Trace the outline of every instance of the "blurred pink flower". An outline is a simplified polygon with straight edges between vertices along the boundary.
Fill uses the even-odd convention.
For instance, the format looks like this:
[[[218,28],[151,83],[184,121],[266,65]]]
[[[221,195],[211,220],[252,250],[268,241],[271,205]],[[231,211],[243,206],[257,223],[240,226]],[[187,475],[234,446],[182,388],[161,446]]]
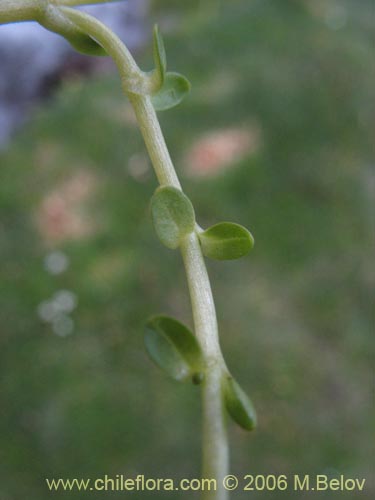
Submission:
[[[80,170],[69,179],[65,181],[47,194],[42,201],[36,213],[36,222],[39,230],[48,245],[71,239],[81,238],[92,234],[95,229],[95,224],[87,209],[87,202],[94,191],[97,183],[95,178],[92,173],[84,170]]]
[[[211,131],[196,141],[188,152],[185,160],[187,171],[193,175],[199,175],[203,176],[210,175],[214,175],[218,172],[230,167],[247,156],[257,151],[260,143],[260,130],[255,124],[254,126],[245,128],[232,128],[215,131]]]

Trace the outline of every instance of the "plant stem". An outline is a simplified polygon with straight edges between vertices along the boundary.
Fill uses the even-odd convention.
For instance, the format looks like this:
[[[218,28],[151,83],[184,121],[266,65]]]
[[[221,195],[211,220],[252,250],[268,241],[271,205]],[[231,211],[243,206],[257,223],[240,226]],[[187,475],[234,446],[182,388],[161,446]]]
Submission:
[[[202,477],[217,480],[218,491],[204,491],[202,500],[226,500],[228,496],[227,492],[222,486],[222,479],[228,472],[229,453],[221,390],[221,380],[223,369],[225,365],[219,345],[216,313],[209,279],[197,235],[192,232],[181,244],[181,251],[186,272],[193,313],[195,332],[201,345],[207,367],[204,381],[202,385],[203,433],[203,446]],[[171,160],[153,107],[149,98],[130,94],[129,98],[134,108],[136,116],[160,185],[170,185],[180,188],[180,184]]]
[[[206,364],[205,380],[202,385],[203,431],[203,464],[202,477],[217,480],[217,491],[203,491],[202,500],[227,500],[228,494],[222,486],[222,480],[228,470],[228,447],[221,386],[221,379],[225,364],[220,349],[215,308],[210,283],[198,238],[196,233],[191,233],[181,244],[181,250],[187,277],[196,334],[201,345]],[[63,14],[81,30],[95,39],[113,59],[117,66],[121,77],[123,90],[128,97],[133,107],[158,180],[161,185],[168,185],[182,189],[168,151],[151,99],[146,94],[150,84],[147,74],[142,72],[121,40],[103,24],[88,14],[66,7],[59,7],[59,12]],[[16,13],[11,15],[13,0],[3,0],[0,4],[0,22],[11,22],[16,17]],[[24,19],[32,14],[26,8],[33,6],[33,18],[38,0],[20,0],[18,14]],[[80,2],[73,0],[53,0],[56,5],[66,4],[75,5],[89,2],[84,0]],[[4,4],[10,12],[8,16],[3,11]]]
[[[146,74],[141,71],[128,50],[119,38],[104,25],[96,19],[89,15],[69,8],[61,8],[61,11],[66,14],[69,19],[78,24],[81,29],[98,41],[112,58],[116,64],[122,81],[122,86],[133,107],[153,165],[160,185],[171,185],[180,189],[181,187],[171,160],[160,126],[156,113],[149,97],[148,96],[132,92],[136,87],[140,93],[148,84],[142,84],[142,80],[147,78]]]
[[[229,461],[228,443],[221,391],[221,380],[223,369],[225,365],[219,344],[216,314],[210,283],[197,235],[193,232],[181,243],[181,251],[186,272],[193,313],[195,332],[201,345],[207,367],[205,379],[202,385],[203,435],[203,446],[202,477],[217,480],[218,491],[209,491],[203,492],[202,500],[224,500],[228,499],[228,493],[222,486],[222,479],[228,473]],[[154,109],[149,98],[132,94],[128,94],[132,104],[147,148],[158,179],[161,185],[170,185],[180,188],[180,184],[172,162]]]
[[[202,494],[202,500],[227,500],[229,497],[229,493],[223,486],[223,478],[228,474],[229,466],[229,452],[227,432],[221,393],[221,380],[222,370],[220,366],[216,365],[207,371],[206,378],[203,383],[202,392],[203,422],[203,447],[202,478],[216,479],[217,491],[204,491]]]
[[[216,479],[218,487],[217,491],[203,491],[203,500],[226,500],[228,496],[222,485],[222,480],[228,470],[228,447],[221,388],[221,375],[225,365],[219,345],[216,315],[209,279],[197,235],[193,232],[181,243],[181,250],[186,271],[193,312],[195,331],[201,345],[207,366],[206,376],[202,386],[203,426],[203,464],[202,477]],[[161,185],[170,185],[181,189],[181,187],[167,148],[156,113],[149,97],[129,91],[127,84],[129,80],[129,73],[141,78],[142,74],[131,55],[121,41],[101,23],[89,15],[66,8],[61,9],[72,21],[79,22],[79,27],[98,41],[115,61],[120,73],[124,89],[133,107],[158,180]]]
[[[181,251],[186,272],[193,313],[195,332],[201,345],[207,367],[205,379],[202,385],[203,441],[202,478],[216,479],[218,490],[214,491],[205,491],[202,495],[202,500],[227,500],[229,494],[222,486],[222,479],[228,473],[229,461],[228,443],[221,391],[221,377],[225,363],[222,356],[219,344],[216,314],[210,283],[197,235],[193,232],[181,243]],[[170,185],[180,188],[180,184],[172,162],[154,109],[149,98],[133,94],[128,95],[132,104],[147,148],[158,179],[161,185]]]
[[[40,11],[39,1],[35,0],[0,0],[0,24],[23,21],[35,20]]]
[[[149,97],[128,93],[128,97],[132,105],[142,134],[152,163],[158,180],[161,185],[169,185],[182,189],[176,173],[165,142],[156,113]]]
[[[185,267],[191,300],[196,334],[200,342],[205,358],[207,366],[206,374],[202,389],[203,425],[203,464],[202,477],[216,479],[218,490],[203,492],[203,499],[208,500],[224,500],[228,499],[228,493],[222,486],[223,477],[228,473],[229,461],[228,443],[221,390],[221,379],[225,363],[222,356],[219,343],[216,313],[210,283],[197,235],[193,232],[181,243],[181,251]]]

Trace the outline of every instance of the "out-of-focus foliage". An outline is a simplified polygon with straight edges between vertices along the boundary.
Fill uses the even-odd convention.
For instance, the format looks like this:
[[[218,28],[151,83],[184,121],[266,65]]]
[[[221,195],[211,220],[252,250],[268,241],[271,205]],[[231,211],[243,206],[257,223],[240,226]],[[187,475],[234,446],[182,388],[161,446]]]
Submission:
[[[233,374],[252,399],[258,414],[258,429],[250,435],[231,426],[233,473],[326,473],[368,478],[364,498],[371,498],[369,458],[373,451],[369,435],[374,418],[370,389],[371,363],[373,356],[371,294],[375,273],[370,264],[375,173],[372,153],[374,126],[374,18],[372,1],[322,1],[236,0],[224,2],[184,2],[154,2],[161,24],[175,26],[175,32],[165,36],[169,65],[186,73],[193,85],[189,98],[174,110],[159,115],[185,191],[195,205],[197,220],[204,228],[222,220],[234,220],[251,229],[257,243],[248,257],[234,262],[208,262],[217,304],[223,351]],[[164,311],[192,324],[181,257],[161,245],[153,231],[148,204],[156,185],[130,108],[122,97],[117,77],[90,82],[75,80],[66,83],[0,159],[0,366],[0,498],[50,499],[44,477],[99,477],[117,474],[183,478],[199,476],[200,432],[199,388],[172,382],[151,364],[143,347],[143,324],[151,314]],[[75,311],[51,321],[59,305],[44,302],[60,290],[72,291],[79,301]],[[220,161],[224,138],[243,137],[239,142],[241,152],[223,167]],[[71,265],[59,275],[45,270],[57,250],[66,254]],[[166,493],[136,493],[133,498],[165,498]],[[274,498],[300,499],[300,493],[289,490]],[[196,498],[189,494],[168,494],[168,498]],[[237,491],[233,498],[247,498],[246,492]],[[67,493],[54,492],[54,498],[66,498]],[[352,498],[352,493],[339,493],[341,499]],[[69,498],[82,498],[82,493],[69,493]],[[322,492],[319,498],[328,500],[332,494]],[[90,492],[90,498],[102,498],[102,494]]]

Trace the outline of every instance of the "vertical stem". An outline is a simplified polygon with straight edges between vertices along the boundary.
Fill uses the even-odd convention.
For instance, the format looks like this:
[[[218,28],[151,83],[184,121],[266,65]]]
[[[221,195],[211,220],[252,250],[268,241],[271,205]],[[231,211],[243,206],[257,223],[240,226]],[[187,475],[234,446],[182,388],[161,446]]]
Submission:
[[[218,331],[215,307],[208,275],[197,235],[193,233],[186,237],[181,246],[181,251],[186,272],[193,313],[195,331],[203,351],[207,368],[205,380],[202,385],[203,441],[202,477],[217,480],[217,491],[209,491],[203,492],[203,500],[227,500],[228,493],[222,486],[223,477],[228,473],[229,461],[228,443],[221,390],[221,377],[225,363],[221,353],[218,336]],[[132,94],[128,95],[132,104],[160,185],[170,185],[180,188],[180,184],[172,163],[155,111],[149,98]]]
[[[216,479],[217,491],[206,491],[202,493],[202,500],[227,500],[229,496],[228,491],[223,488],[223,478],[228,474],[229,464],[229,454],[227,433],[221,394],[221,376],[222,372],[221,367],[217,366],[207,371],[205,382],[203,382],[202,393],[203,425],[202,424],[203,442],[202,477]]]
[[[216,479],[218,487],[217,491],[203,492],[203,500],[227,500],[228,495],[222,486],[222,480],[228,470],[228,446],[221,389],[221,373],[225,366],[219,345],[217,324],[215,308],[208,276],[197,235],[193,233],[180,245],[186,271],[194,318],[195,330],[201,345],[205,357],[207,368],[206,378],[202,387],[203,427],[203,444],[202,477]],[[86,31],[102,44],[115,61],[121,74],[124,89],[132,105],[151,160],[160,185],[170,185],[182,189],[167,148],[156,113],[149,97],[131,92],[126,91],[127,76],[129,72],[138,72],[134,67],[134,61],[119,39],[95,19],[90,16],[74,12],[74,20],[81,20],[80,27]],[[71,11],[64,9],[65,12],[73,16]]]
[[[185,238],[181,245],[181,251],[187,276],[196,333],[202,348],[206,364],[205,380],[202,385],[203,433],[203,466],[202,477],[217,480],[217,490],[203,492],[202,500],[227,500],[228,494],[222,486],[222,481],[228,470],[228,446],[221,387],[221,378],[225,365],[220,349],[215,307],[208,275],[197,235],[193,233]],[[170,185],[180,189],[181,187],[167,148],[155,111],[149,97],[133,91],[143,83],[147,86],[146,76],[141,72],[127,49],[118,37],[104,25],[88,14],[65,7],[59,7],[59,13],[62,13],[82,30],[99,42],[115,62],[119,70],[123,87],[133,107],[158,180],[161,185]],[[0,4],[0,22],[9,22],[34,16],[39,0],[19,0],[18,11],[13,6],[13,0],[2,0]],[[77,5],[76,0],[67,0],[68,5]],[[61,5],[63,1],[55,0],[54,3]]]
[[[181,245],[181,251],[185,267],[191,300],[196,334],[200,342],[207,365],[206,375],[202,388],[203,432],[203,450],[202,477],[215,479],[217,483],[217,491],[203,491],[203,500],[227,500],[228,492],[223,488],[222,483],[224,476],[228,473],[229,461],[228,443],[221,389],[221,379],[225,363],[222,356],[219,343],[216,313],[209,279],[197,235],[193,233],[187,237]]]
[[[182,189],[170,157],[160,126],[156,113],[149,97],[128,93],[128,97],[132,105],[143,137],[158,180],[161,185],[169,185]]]
[[[185,238],[181,245],[181,250],[186,272],[190,294],[196,334],[199,340],[207,362],[208,366],[220,363],[223,363],[218,337],[218,331],[215,307],[208,275],[197,235],[194,232]]]

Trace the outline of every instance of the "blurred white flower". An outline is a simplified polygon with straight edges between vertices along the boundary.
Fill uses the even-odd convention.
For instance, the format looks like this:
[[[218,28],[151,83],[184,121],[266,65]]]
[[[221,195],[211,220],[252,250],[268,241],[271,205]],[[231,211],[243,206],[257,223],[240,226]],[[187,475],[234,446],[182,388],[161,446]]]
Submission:
[[[51,274],[55,275],[60,274],[65,271],[66,271],[69,266],[69,259],[66,254],[60,251],[53,251],[46,256],[44,260],[44,266],[47,271]]]
[[[64,337],[69,335],[73,333],[74,329],[74,323],[73,319],[68,316],[63,314],[64,315],[60,315],[56,316],[52,323],[52,329],[55,334],[59,336]]]
[[[77,304],[77,297],[75,293],[71,291],[67,290],[60,290],[54,294],[53,299],[52,298],[54,309],[59,313],[70,313],[76,308]]]

